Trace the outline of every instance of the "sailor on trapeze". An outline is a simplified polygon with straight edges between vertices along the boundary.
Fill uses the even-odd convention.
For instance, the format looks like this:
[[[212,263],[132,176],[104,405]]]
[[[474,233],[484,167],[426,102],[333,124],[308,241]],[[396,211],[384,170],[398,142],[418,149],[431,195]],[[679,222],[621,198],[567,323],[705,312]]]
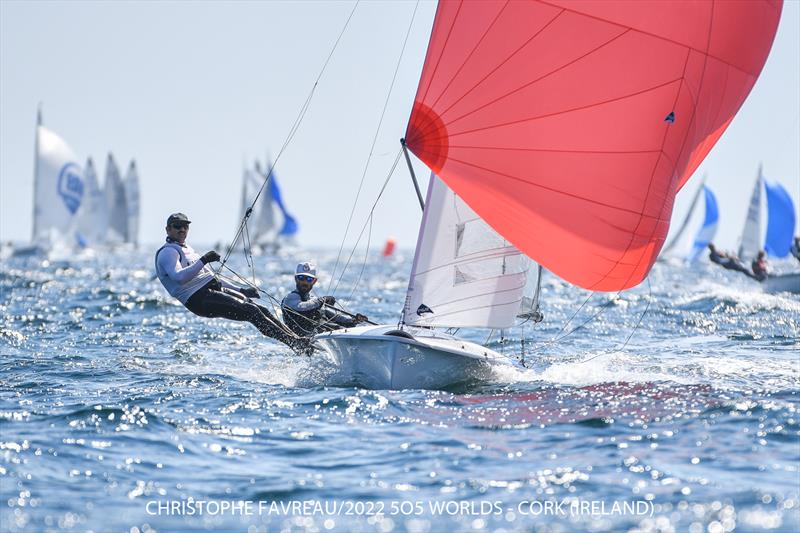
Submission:
[[[736,256],[716,249],[713,243],[708,243],[709,253],[709,259],[710,261],[719,265],[726,269],[740,272],[752,278],[753,274],[742,264],[740,259]]]
[[[250,300],[259,296],[258,289],[251,287],[239,287],[216,278],[208,263],[220,261],[220,255],[215,251],[210,251],[201,256],[186,243],[190,221],[184,213],[174,213],[168,217],[166,229],[166,242],[155,254],[155,264],[157,276],[168,293],[177,299],[188,309],[196,315],[211,318],[218,317],[233,320],[250,322],[265,336],[273,338],[297,350],[306,351],[310,348],[308,340],[299,338],[290,331],[265,308]]]

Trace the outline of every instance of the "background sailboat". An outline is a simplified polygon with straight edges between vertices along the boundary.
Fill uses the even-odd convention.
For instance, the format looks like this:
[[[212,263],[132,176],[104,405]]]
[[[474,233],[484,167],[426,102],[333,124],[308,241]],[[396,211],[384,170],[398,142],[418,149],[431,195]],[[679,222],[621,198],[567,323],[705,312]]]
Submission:
[[[76,224],[78,239],[82,246],[94,247],[104,244],[108,220],[105,193],[99,186],[92,158],[90,156],[87,160],[84,170],[85,192],[83,201],[76,215]]]
[[[278,183],[274,169],[258,199],[248,220],[246,237],[249,241],[252,251],[256,254],[268,249],[274,251],[291,242],[299,229],[298,221],[287,211]],[[267,177],[257,160],[252,168],[245,168],[243,172],[242,191],[242,197],[239,215],[243,218]]]
[[[766,179],[760,167],[750,202],[743,229],[738,252],[740,258],[748,264],[756,257],[759,251],[764,250],[769,257],[783,258],[788,256],[795,232],[796,216],[794,205],[788,192],[778,183]],[[791,292],[800,293],[800,273],[778,273],[769,275],[761,284],[766,292]],[[766,231],[762,230],[762,221],[765,217],[767,226]],[[766,199],[762,200],[762,189],[764,190]]]
[[[37,114],[37,121],[35,146],[33,230],[31,251],[37,248],[46,251],[56,246],[72,246],[75,241],[73,220],[84,199],[85,189],[83,171],[74,152],[60,136],[42,125],[40,110]]]
[[[128,211],[125,187],[122,181],[118,167],[111,152],[108,153],[106,164],[104,185],[106,201],[106,207],[108,215],[108,225],[106,239],[108,243],[114,245],[126,242],[128,233]]]
[[[135,160],[131,160],[123,182],[123,186],[125,194],[125,201],[127,212],[126,234],[125,241],[134,245],[134,247],[138,247],[139,241],[140,205],[140,190],[138,173]]]
[[[760,168],[750,201],[747,216],[745,220],[738,250],[738,254],[741,260],[748,262],[755,258],[759,251],[764,250],[768,256],[779,258],[788,256],[794,234],[796,222],[796,216],[793,203],[790,196],[783,186],[776,182],[772,182],[764,178]],[[766,232],[762,228],[762,221],[765,217],[767,225]],[[762,201],[762,188],[765,192],[766,201]]]
[[[695,193],[687,213],[671,241],[662,249],[660,258],[679,257],[691,264],[698,259],[709,243],[712,243],[718,229],[719,213],[716,197],[711,189],[704,182]],[[687,231],[693,220],[702,216],[702,220],[689,249],[686,248],[686,239]],[[703,202],[698,202],[702,196]]]

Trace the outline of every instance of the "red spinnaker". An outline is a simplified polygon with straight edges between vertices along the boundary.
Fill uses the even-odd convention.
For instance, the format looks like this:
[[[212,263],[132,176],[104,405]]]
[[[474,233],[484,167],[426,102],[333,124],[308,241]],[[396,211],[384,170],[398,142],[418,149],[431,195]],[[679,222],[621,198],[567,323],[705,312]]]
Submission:
[[[440,0],[422,75],[405,137],[408,146],[486,221],[524,253],[569,282],[591,290],[612,291],[634,286],[645,278],[665,241],[675,196],[726,129],[753,86],[769,53],[782,8],[782,0],[672,2],[639,0],[456,1]]]

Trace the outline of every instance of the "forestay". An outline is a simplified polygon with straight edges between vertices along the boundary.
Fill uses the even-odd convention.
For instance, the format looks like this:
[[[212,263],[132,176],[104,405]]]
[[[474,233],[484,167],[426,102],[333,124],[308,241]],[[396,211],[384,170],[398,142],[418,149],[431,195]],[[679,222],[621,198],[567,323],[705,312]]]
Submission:
[[[496,232],[435,175],[431,174],[403,315],[404,324],[434,327],[466,327],[507,328],[513,326],[522,304],[526,286],[536,289],[539,283],[528,284],[528,273],[537,266]],[[538,297],[532,294],[525,301],[529,312],[538,302]]]

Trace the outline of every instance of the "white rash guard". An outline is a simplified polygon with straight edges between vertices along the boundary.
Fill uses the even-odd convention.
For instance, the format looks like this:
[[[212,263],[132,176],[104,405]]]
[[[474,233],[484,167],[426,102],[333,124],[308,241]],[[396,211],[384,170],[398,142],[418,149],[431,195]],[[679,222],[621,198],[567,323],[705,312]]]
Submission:
[[[200,260],[201,256],[192,248],[186,244],[182,246],[174,242],[168,242],[156,252],[156,272],[159,279],[169,294],[185,304],[193,294],[214,278],[212,270]]]

